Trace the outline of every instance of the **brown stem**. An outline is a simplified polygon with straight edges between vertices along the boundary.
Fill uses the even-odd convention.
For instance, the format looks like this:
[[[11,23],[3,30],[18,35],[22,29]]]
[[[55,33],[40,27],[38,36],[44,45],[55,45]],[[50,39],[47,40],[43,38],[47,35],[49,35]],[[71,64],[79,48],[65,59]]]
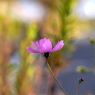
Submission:
[[[62,90],[65,94],[66,95],[67,95],[67,94],[59,82],[56,78],[53,72],[52,71],[52,70],[49,64],[47,63],[49,62],[46,62],[47,66],[51,73],[53,77]]]
[[[76,95],[78,95],[80,84],[79,82],[78,85],[78,86],[76,90]]]

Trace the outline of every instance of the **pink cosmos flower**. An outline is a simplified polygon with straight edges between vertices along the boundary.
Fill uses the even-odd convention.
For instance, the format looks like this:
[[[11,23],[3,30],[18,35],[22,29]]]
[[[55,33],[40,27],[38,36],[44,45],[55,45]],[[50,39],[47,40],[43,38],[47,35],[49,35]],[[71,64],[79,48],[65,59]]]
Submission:
[[[44,54],[44,55],[47,59],[49,57],[49,53],[51,53],[59,50],[62,49],[63,45],[64,46],[63,40],[59,41],[55,46],[56,47],[52,48],[52,44],[50,40],[45,38],[42,39],[38,41],[37,40],[35,44],[33,41],[31,43],[34,48],[34,49],[30,47],[31,46],[26,47],[26,50],[31,53],[40,53]]]

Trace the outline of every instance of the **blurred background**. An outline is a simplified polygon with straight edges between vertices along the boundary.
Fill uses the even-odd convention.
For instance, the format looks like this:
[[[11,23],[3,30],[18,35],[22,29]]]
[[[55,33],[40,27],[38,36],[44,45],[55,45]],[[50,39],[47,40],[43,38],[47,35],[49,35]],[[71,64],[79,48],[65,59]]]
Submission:
[[[35,41],[44,38],[50,39],[52,42],[53,46],[60,40],[64,40],[65,45],[63,46],[62,50],[52,53],[48,60],[51,67],[55,75],[60,82],[67,93],[69,95],[76,95],[76,91],[78,84],[78,79],[80,78],[84,78],[84,84],[83,82],[80,86],[79,93],[78,95],[95,95],[95,40],[95,0],[0,0],[0,95],[64,95],[64,94],[54,80],[51,75],[46,65],[46,61],[42,54],[33,54],[26,51],[26,47],[31,45],[31,41]]]

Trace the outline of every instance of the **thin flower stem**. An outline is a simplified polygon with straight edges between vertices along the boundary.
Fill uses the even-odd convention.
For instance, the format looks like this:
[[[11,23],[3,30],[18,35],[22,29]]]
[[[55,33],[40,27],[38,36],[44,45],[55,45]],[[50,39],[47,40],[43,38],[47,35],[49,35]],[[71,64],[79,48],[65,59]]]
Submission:
[[[76,90],[76,95],[78,95],[80,84],[79,82],[78,85],[78,86]]]
[[[56,78],[53,72],[52,71],[52,70],[49,64],[47,63],[49,62],[46,62],[47,66],[51,73],[53,77],[62,90],[63,91],[65,95],[68,95],[63,88],[59,82]]]

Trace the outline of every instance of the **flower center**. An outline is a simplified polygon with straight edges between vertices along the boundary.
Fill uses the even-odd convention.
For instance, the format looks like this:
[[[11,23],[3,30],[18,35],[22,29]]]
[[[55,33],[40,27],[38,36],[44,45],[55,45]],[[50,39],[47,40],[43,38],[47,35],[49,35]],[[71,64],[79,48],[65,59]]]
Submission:
[[[45,52],[47,53],[44,53],[44,55],[47,59],[49,56],[49,52]]]

